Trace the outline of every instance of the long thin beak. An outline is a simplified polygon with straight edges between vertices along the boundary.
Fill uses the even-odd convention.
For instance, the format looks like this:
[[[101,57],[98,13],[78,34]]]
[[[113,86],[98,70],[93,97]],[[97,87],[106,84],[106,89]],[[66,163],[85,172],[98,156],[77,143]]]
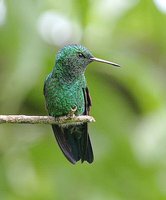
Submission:
[[[91,61],[95,61],[108,64],[118,67],[120,67],[120,65],[116,63],[105,60],[94,57],[93,57],[89,59],[93,60]]]

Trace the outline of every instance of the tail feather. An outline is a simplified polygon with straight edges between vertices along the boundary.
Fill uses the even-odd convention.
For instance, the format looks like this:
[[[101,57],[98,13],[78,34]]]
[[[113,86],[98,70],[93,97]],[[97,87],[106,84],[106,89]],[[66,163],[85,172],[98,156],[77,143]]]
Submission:
[[[66,158],[72,163],[74,164],[81,159],[81,162],[88,161],[86,162],[92,163],[94,158],[93,157],[93,152],[90,140],[89,135],[87,131],[87,123],[80,125],[72,125],[68,127],[63,127],[56,125],[52,125],[53,131],[59,146],[61,149]]]

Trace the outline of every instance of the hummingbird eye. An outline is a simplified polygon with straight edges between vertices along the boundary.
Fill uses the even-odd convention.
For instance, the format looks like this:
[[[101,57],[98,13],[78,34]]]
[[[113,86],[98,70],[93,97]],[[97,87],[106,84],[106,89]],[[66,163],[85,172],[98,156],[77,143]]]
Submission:
[[[85,57],[83,53],[78,53],[79,58],[85,58]]]

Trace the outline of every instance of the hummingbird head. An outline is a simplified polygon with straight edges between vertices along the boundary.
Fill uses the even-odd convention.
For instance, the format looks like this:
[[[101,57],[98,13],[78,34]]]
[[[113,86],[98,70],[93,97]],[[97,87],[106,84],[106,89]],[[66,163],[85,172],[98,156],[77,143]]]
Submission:
[[[68,68],[70,70],[75,70],[79,68],[80,68],[84,71],[87,65],[91,62],[93,61],[91,59],[93,56],[89,50],[83,46],[82,45],[78,45],[72,44],[74,45],[68,45],[59,50],[59,52],[57,54],[56,60],[56,64],[60,64],[64,67],[62,68]]]
[[[77,77],[85,72],[87,65],[94,61],[110,64],[115,66],[119,66],[118,64],[108,61],[104,60],[94,57],[90,51],[86,48],[84,46],[80,45],[72,44],[74,45],[68,45],[59,50],[57,54],[55,66],[55,70],[61,71],[62,74],[68,76],[71,78]]]

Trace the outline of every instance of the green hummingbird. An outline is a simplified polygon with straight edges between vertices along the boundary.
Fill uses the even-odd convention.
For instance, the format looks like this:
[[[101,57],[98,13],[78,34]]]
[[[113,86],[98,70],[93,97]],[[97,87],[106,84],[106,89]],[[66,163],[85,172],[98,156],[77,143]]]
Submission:
[[[57,117],[69,115],[72,111],[76,116],[81,115],[89,115],[90,108],[92,104],[91,99],[84,74],[86,69],[87,65],[94,61],[110,64],[114,66],[119,66],[118,64],[108,61],[104,60],[94,57],[90,51],[82,45],[78,45],[72,44],[73,45],[68,45],[59,50],[56,57],[55,65],[51,73],[47,77],[44,84],[44,93],[46,104],[47,109],[50,116]],[[90,139],[88,132],[88,126],[86,122],[82,124],[73,124],[68,126],[60,125],[52,125],[52,127],[55,137],[60,148],[67,159],[73,164],[80,160],[82,162],[86,161],[89,163],[93,163],[94,157],[92,147]]]

